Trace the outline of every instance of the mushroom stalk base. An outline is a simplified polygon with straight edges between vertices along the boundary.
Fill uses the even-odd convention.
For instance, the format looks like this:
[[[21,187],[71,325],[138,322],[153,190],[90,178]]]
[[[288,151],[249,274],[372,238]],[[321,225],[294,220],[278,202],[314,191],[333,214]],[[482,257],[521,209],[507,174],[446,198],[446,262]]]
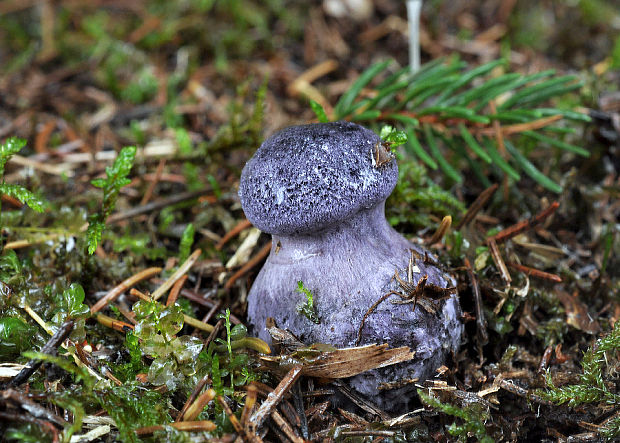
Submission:
[[[272,251],[253,285],[248,298],[248,318],[256,335],[268,342],[272,341],[264,325],[268,317],[273,317],[278,327],[288,329],[306,343],[325,343],[340,347],[354,346],[364,316],[374,303],[390,291],[406,293],[394,276],[397,271],[402,281],[408,281],[409,262],[413,249],[412,286],[427,275],[427,283],[444,288],[456,286],[454,279],[437,265],[425,259],[425,250],[408,241],[390,227],[384,217],[384,201],[372,207],[362,210],[348,220],[318,232],[289,236],[273,235]],[[391,347],[408,346],[415,352],[415,358],[411,361],[367,372],[351,378],[349,383],[355,390],[369,397],[382,408],[393,411],[406,409],[410,398],[405,394],[415,389],[412,383],[403,388],[378,391],[380,383],[428,379],[443,364],[447,355],[458,348],[463,328],[460,319],[460,309],[456,296],[435,303],[436,313],[430,313],[419,304],[413,309],[413,303],[396,304],[391,301],[403,301],[399,295],[392,295],[382,302],[368,316],[363,327],[361,344],[388,343]],[[312,293],[320,324],[316,324],[299,312],[296,306],[306,303],[306,296],[297,290],[299,280]]]

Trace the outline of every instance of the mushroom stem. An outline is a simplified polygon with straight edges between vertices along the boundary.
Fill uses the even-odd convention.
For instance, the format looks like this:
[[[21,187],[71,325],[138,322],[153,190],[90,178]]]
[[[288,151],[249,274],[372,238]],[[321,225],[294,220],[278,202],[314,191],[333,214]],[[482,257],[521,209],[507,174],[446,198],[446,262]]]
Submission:
[[[313,259],[318,256],[331,258],[335,263],[351,261],[352,257],[357,256],[360,249],[370,247],[379,254],[391,255],[395,243],[400,243],[404,253],[409,249],[409,244],[389,226],[384,215],[384,201],[370,208],[361,210],[356,214],[348,219],[320,231],[312,233],[293,235],[273,235],[273,244],[280,245],[277,254],[274,246],[268,260],[275,264],[291,264]]]

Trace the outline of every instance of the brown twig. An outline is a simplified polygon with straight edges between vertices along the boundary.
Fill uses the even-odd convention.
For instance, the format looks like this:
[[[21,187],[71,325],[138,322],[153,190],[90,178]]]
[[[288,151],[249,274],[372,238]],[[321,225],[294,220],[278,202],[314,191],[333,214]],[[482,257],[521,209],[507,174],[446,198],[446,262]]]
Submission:
[[[41,430],[49,435],[51,439],[52,443],[56,443],[60,442],[59,434],[58,430],[54,427],[52,423],[44,420],[38,419],[29,414],[21,414],[11,413],[0,411],[0,422],[7,423],[18,423],[20,422],[33,423],[39,426]]]
[[[293,395],[294,405],[296,409],[297,414],[299,417],[299,427],[301,431],[302,437],[307,440],[309,439],[309,435],[308,424],[306,414],[304,407],[302,391],[300,382],[298,381],[293,388]]]
[[[52,120],[47,122],[43,127],[37,134],[35,138],[34,148],[37,153],[42,153],[46,151],[48,142],[50,137],[52,133],[56,127],[56,121]]]
[[[320,104],[326,112],[327,116],[332,116],[333,110],[329,102],[321,92],[317,88],[312,85],[312,82],[338,68],[338,62],[333,59],[328,59],[317,64],[305,71],[287,86],[287,93],[294,97],[300,94],[302,94]]]
[[[538,374],[544,374],[548,367],[553,351],[553,347],[551,346],[547,346],[540,361],[538,368]]]
[[[496,243],[498,243],[514,237],[521,233],[534,228],[535,227],[556,211],[559,206],[559,202],[553,202],[551,205],[530,219],[519,222],[501,231],[488,239],[487,241],[492,238]]]
[[[501,378],[501,373],[498,380],[500,381],[496,381],[499,386],[503,389],[516,395],[531,401],[541,404],[549,406],[553,406],[553,403],[544,399],[528,390],[525,389],[517,385],[512,381]]]
[[[301,438],[295,434],[291,426],[284,418],[281,414],[276,411],[271,412],[271,417],[276,424],[282,431],[286,436],[286,437],[294,443],[303,443],[304,439]]]
[[[244,275],[261,262],[268,256],[271,249],[272,243],[270,241],[261,248],[258,253],[249,260],[236,272],[231,276],[224,286],[225,289],[231,289],[235,282]]]
[[[0,392],[0,404],[5,405],[10,402],[13,403],[21,409],[28,412],[31,416],[51,422],[58,426],[63,427],[67,425],[67,421],[58,415],[36,402],[30,399],[28,395],[12,388],[8,388]]]
[[[171,289],[168,297],[166,303],[166,307],[173,305],[177,300],[181,290],[183,286],[188,278],[188,275],[183,275],[174,284]]]
[[[365,411],[378,417],[383,421],[390,420],[392,417],[368,399],[362,397],[350,388],[344,383],[340,380],[335,380],[331,383],[337,387],[339,391],[343,394],[359,407]]]
[[[259,408],[250,418],[250,422],[257,428],[259,428],[275,409],[275,408],[282,399],[286,393],[295,383],[301,375],[303,366],[301,365],[295,365],[285,376],[263,404]]]
[[[523,131],[539,129],[547,126],[563,118],[563,115],[555,115],[547,117],[541,118],[530,122],[501,126],[499,134],[505,136],[523,132]],[[487,128],[489,127],[476,130],[474,127],[474,132],[477,134],[490,136],[498,134],[495,127]]]
[[[156,186],[160,179],[164,169],[166,162],[166,158],[160,158],[159,162],[156,170],[154,179],[150,182],[148,187],[140,203],[141,206],[145,205],[150,199]]]
[[[236,225],[222,237],[220,241],[216,244],[215,249],[220,251],[226,243],[239,234],[244,230],[253,226],[249,220],[246,219],[241,221]]]
[[[139,282],[147,279],[161,272],[162,268],[156,267],[152,267],[139,272],[130,277],[122,282],[110,291],[91,307],[91,313],[95,313],[101,310],[124,292]]]
[[[217,336],[225,321],[223,318],[220,318],[207,338],[205,339],[204,344],[204,349],[207,349],[210,344]]]
[[[456,226],[455,229],[458,230],[472,221],[476,215],[493,195],[497,189],[499,185],[496,183],[484,190],[469,207],[466,213]]]
[[[106,221],[106,223],[113,223],[147,213],[151,212],[188,200],[194,199],[213,191],[211,188],[206,188],[196,191],[190,191],[174,195],[170,197],[142,205],[123,212],[112,214]]]
[[[526,274],[526,275],[541,278],[555,282],[562,282],[561,277],[555,274],[549,273],[533,268],[511,262],[506,262],[507,266],[517,270]]]
[[[207,313],[203,318],[202,321],[206,323],[207,322],[209,322],[215,313],[218,312],[221,307],[222,303],[222,301],[221,300],[217,300],[211,307]]]
[[[0,197],[1,201],[9,204],[17,208],[22,208],[24,204],[22,202],[15,198],[9,195],[5,194],[0,194]]]
[[[510,125],[500,125],[500,130],[499,134],[503,137],[529,130],[533,130],[543,128],[563,118],[563,115],[553,115],[528,122]],[[457,127],[459,123],[466,124],[470,122],[462,118],[457,118],[441,119],[435,115],[424,115],[420,116],[418,113],[407,111],[401,111],[396,114],[415,118],[421,123],[427,123],[435,127],[440,127],[442,132],[452,132],[458,135],[458,129],[451,130],[441,123],[444,122],[452,127]],[[468,128],[474,135],[498,136],[497,129],[492,126],[483,126],[475,125]],[[390,116],[392,112],[382,112],[377,119],[380,120],[392,120]]]
[[[242,412],[240,421],[245,430],[250,423],[249,420],[250,418],[257,399],[258,389],[254,382],[251,382],[247,387],[245,402]]]
[[[69,335],[73,329],[74,322],[71,318],[70,320],[65,321],[41,349],[40,353],[51,355],[56,355],[57,349]],[[34,359],[29,361],[25,367],[9,382],[8,386],[18,386],[26,382],[35,371],[42,365],[43,361],[39,359]]]

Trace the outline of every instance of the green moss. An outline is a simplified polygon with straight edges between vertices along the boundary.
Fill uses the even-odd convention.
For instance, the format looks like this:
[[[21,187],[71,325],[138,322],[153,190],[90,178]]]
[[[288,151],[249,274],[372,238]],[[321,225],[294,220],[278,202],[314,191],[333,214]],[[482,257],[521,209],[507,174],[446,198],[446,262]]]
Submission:
[[[583,372],[579,377],[579,382],[559,387],[555,386],[551,372],[547,370],[546,377],[547,389],[538,390],[538,395],[556,404],[567,404],[573,408],[583,404],[597,403],[616,407],[620,406],[620,394],[616,393],[614,389],[610,389],[610,385],[617,386],[618,380],[617,370],[620,347],[620,322],[616,322],[614,329],[604,337],[599,339],[585,352],[581,361]],[[601,434],[610,439],[620,435],[620,420],[616,419],[610,421],[600,430]]]
[[[412,230],[432,226],[433,220],[439,220],[446,215],[452,215],[454,219],[458,213],[464,210],[464,205],[449,192],[443,189],[429,178],[423,165],[407,158],[401,157],[402,159],[399,164],[399,179],[393,192],[386,202],[386,214],[391,225]]]
[[[298,285],[297,292],[303,294],[306,298],[306,302],[298,304],[297,308],[297,312],[307,318],[312,322],[316,324],[320,324],[320,320],[317,313],[316,309],[314,305],[314,297],[311,291],[305,287],[302,281],[298,281]]]
[[[443,413],[460,419],[461,423],[453,422],[447,429],[450,435],[457,437],[458,441],[468,441],[468,436],[473,435],[479,441],[483,443],[491,443],[495,440],[487,434],[486,430],[485,423],[490,417],[489,411],[484,408],[481,404],[473,402],[464,407],[460,407],[447,403],[443,403],[430,392],[428,394],[422,389],[418,389],[418,394],[423,402],[433,408]]]
[[[31,348],[32,342],[33,329],[29,325],[19,318],[15,317],[0,317],[0,360],[7,361],[18,356],[22,352]]]
[[[97,400],[115,422],[120,434],[120,439],[125,442],[136,443],[140,441],[134,430],[141,427],[157,425],[171,422],[172,418],[168,414],[167,402],[162,395],[156,391],[145,389],[137,383],[129,383],[119,386],[111,386],[107,389],[97,392]]]

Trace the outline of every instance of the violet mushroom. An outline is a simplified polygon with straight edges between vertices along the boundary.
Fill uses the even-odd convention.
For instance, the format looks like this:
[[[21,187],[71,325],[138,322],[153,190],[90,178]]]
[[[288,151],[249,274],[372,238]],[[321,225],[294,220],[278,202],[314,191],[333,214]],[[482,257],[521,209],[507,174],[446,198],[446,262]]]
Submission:
[[[462,331],[459,305],[454,291],[441,301],[427,303],[425,308],[406,299],[417,288],[454,288],[454,278],[440,268],[420,246],[412,244],[390,227],[385,218],[384,206],[397,181],[398,168],[393,156],[374,132],[349,121],[289,127],[268,138],[244,167],[241,177],[239,196],[247,218],[262,231],[272,234],[272,248],[264,266],[256,278],[248,296],[248,321],[261,340],[272,341],[265,326],[268,317],[273,317],[279,327],[288,329],[305,343],[327,343],[341,348],[356,345],[361,324],[361,344],[387,343],[392,347],[408,346],[416,353],[413,360],[360,374],[350,379],[349,384],[357,391],[372,398],[379,406],[392,410],[406,408],[409,397],[402,394],[414,386],[378,393],[378,383],[430,378],[451,352],[458,348]],[[297,288],[300,281],[313,295],[313,301],[319,323],[299,313],[297,307],[306,302],[306,296]],[[392,290],[398,294],[388,297],[372,309],[373,305]]]

